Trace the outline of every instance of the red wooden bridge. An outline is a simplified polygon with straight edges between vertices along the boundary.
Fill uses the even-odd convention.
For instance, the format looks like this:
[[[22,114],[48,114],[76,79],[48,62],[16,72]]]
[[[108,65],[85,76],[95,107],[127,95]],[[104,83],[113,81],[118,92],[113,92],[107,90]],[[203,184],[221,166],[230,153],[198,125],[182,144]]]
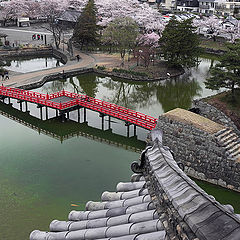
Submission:
[[[104,115],[107,115],[124,121],[129,124],[133,124],[140,127],[151,130],[156,127],[157,119],[152,117],[111,103],[90,97],[86,95],[73,93],[64,90],[51,94],[44,94],[32,91],[24,90],[15,88],[0,86],[0,96],[12,98],[27,102],[35,103],[41,106],[49,107],[60,111],[61,112],[66,112],[76,108],[77,107],[81,107],[93,110],[98,112]]]

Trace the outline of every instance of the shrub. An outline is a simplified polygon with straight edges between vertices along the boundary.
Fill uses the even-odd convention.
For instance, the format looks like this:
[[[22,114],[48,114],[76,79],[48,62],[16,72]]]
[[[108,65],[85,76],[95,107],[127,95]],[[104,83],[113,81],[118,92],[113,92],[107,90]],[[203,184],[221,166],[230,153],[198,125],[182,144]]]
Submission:
[[[131,75],[137,76],[148,77],[148,74],[144,72],[139,72],[123,69],[115,68],[111,71],[118,73],[121,73]]]
[[[105,70],[107,68],[104,66],[97,66],[96,68],[99,70]]]

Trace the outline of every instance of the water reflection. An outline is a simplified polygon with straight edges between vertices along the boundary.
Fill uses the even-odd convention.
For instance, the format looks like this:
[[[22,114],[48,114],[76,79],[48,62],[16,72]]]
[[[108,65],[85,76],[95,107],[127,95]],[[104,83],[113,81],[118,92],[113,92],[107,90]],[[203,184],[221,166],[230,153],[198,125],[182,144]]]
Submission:
[[[185,77],[169,80],[164,84],[159,84],[157,87],[156,96],[158,100],[162,105],[164,112],[166,112],[179,107],[184,109],[188,109],[191,107],[193,99],[201,96],[202,89],[199,83],[194,79],[190,80],[190,74],[192,73],[190,73],[183,76]]]
[[[62,142],[71,138],[80,136],[97,141],[103,142],[107,144],[112,145],[119,147],[136,152],[140,152],[145,146],[145,142],[138,140],[136,136],[130,137],[130,138],[113,133],[111,127],[107,130],[103,131],[94,127],[89,126],[87,122],[80,123],[73,120],[70,120],[63,123],[61,122],[59,117],[54,117],[50,119],[44,121],[36,117],[32,116],[27,112],[23,112],[19,110],[14,108],[11,104],[6,104],[0,101],[0,114],[38,132],[39,134],[43,134],[58,140]]]
[[[143,107],[143,108],[150,104],[151,106],[152,102],[152,97],[154,96],[155,92],[156,83],[149,83],[131,82],[127,82],[119,81],[119,80],[115,78],[111,79],[111,78],[101,84],[103,85],[102,86],[106,88],[113,93],[110,96],[106,96],[105,99],[106,101],[132,109],[136,109],[137,106]]]
[[[37,58],[27,57],[17,57],[19,58],[14,57],[14,59],[9,58],[4,61],[5,68],[11,71],[24,73],[36,71],[44,69],[52,68],[60,66],[64,65],[63,64],[60,60],[53,58],[55,57],[49,56],[47,57],[41,57]]]
[[[59,91],[63,91],[61,90],[66,89],[68,84],[69,84],[67,80],[65,79],[60,79],[56,81],[52,81],[51,84],[46,84],[43,86],[42,87],[42,91],[51,94],[49,93],[54,93]]]
[[[60,80],[47,83],[40,89],[37,91],[48,92],[55,92],[64,89],[72,92],[86,94],[90,96],[132,109],[156,117],[167,111],[178,107],[186,109],[190,108],[193,100],[197,98],[205,97],[216,93],[217,92],[205,88],[204,82],[209,74],[209,68],[214,65],[216,61],[207,59],[202,59],[198,66],[187,70],[185,74],[181,76],[171,80],[155,82],[145,82],[127,81],[113,77],[112,78],[91,73],[69,78],[64,80]]]

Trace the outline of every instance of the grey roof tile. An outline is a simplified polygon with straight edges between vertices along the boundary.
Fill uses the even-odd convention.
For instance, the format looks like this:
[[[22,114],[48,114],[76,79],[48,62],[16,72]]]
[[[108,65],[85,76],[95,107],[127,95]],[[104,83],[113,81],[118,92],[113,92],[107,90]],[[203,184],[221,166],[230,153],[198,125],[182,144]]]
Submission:
[[[123,224],[132,223],[129,220],[129,219],[131,215],[132,214],[125,214],[123,215],[122,215],[114,217],[110,217],[107,222],[107,226],[114,226]]]
[[[121,208],[117,208],[109,209],[106,214],[106,217],[112,217],[121,215],[126,214],[126,211],[128,207],[119,207]]]
[[[141,212],[149,210],[155,209],[155,207],[153,203],[151,202],[146,202],[148,203],[144,203],[128,207],[127,206],[126,213],[134,213]]]
[[[231,232],[228,236],[227,236],[222,240],[239,240],[240,238],[240,227],[237,228]]]
[[[117,193],[107,192],[102,193],[102,202],[97,202],[89,201],[86,205],[86,211],[73,211],[69,213],[69,221],[61,221],[55,220],[50,223],[50,232],[33,231],[30,236],[30,240],[79,240],[83,239],[116,240],[166,240],[167,238],[162,222],[159,220],[157,211],[152,201],[148,192],[147,185],[142,176],[138,174],[132,176],[131,182],[117,184]],[[177,212],[185,222],[192,230],[200,240],[240,240],[240,220],[238,216],[234,214],[232,206],[222,206],[200,188],[179,169],[168,148],[156,144],[145,153],[149,160],[151,173],[157,180],[158,188],[165,192],[164,196],[168,198]]]
[[[91,220],[77,221],[75,221],[71,222],[71,223],[68,230],[71,231],[82,230],[87,228],[87,225],[89,221],[95,221],[95,219]],[[106,226],[105,225],[100,226],[102,227]],[[103,223],[104,224],[104,221],[100,221]],[[102,218],[100,219],[104,219],[106,218]],[[51,231],[51,228],[50,229]]]
[[[133,224],[134,223],[127,223],[129,224],[125,224],[114,226],[109,227],[106,232],[106,236],[104,237],[116,237],[128,235],[130,234],[130,229]]]
[[[55,231],[53,232],[60,231],[68,231],[69,227],[70,226],[72,222],[70,221],[63,221],[53,220],[50,224],[49,229],[50,227],[50,231]]]
[[[131,182],[134,182],[145,181],[145,179],[143,175],[141,174],[133,174],[131,177]]]
[[[148,189],[146,188],[144,189],[139,189],[126,192],[123,192],[122,197],[121,195],[121,199],[127,199],[132,198],[134,197],[148,194]]]
[[[100,218],[102,219],[97,219],[89,220],[86,225],[86,229],[95,228],[106,227],[107,225],[108,218]]]
[[[70,221],[79,220],[87,220],[88,218],[88,214],[89,216],[90,211],[76,211],[74,210],[70,212],[68,216],[68,218]]]
[[[123,192],[121,191],[125,192],[133,190],[140,189],[144,186],[145,182],[143,181],[139,182],[130,182],[124,183],[122,182],[118,183],[116,188],[117,192]]]
[[[240,227],[240,223],[234,215],[232,207],[225,207],[219,204],[215,199],[210,196],[199,187],[189,178],[186,175],[177,165],[170,152],[165,148],[155,143],[154,145],[146,154],[149,160],[152,173],[158,181],[159,186],[165,193],[168,199],[170,199],[174,207],[182,218],[189,226],[199,239],[210,240],[216,240],[223,239],[227,236],[230,236],[232,231],[236,231],[236,234],[231,236],[233,237],[240,232],[235,228]],[[240,240],[240,235],[236,238]],[[159,162],[159,166],[157,165],[157,161]]]
[[[108,209],[103,209],[105,210],[94,211],[90,211],[89,215],[88,213],[88,218],[87,218],[88,220],[101,218],[106,217],[107,213],[108,213]]]
[[[194,232],[196,232],[198,228],[198,224],[204,221],[214,214],[215,213],[219,211],[220,210],[216,207],[212,206],[213,205],[209,202],[206,202],[206,203],[199,206],[195,211],[190,213],[191,214],[186,215],[184,219],[193,231]]]
[[[110,192],[106,191],[102,193],[101,200],[104,201],[111,201],[120,200],[123,192]]]
[[[136,223],[132,224],[129,230],[130,234],[148,233],[153,232],[159,231],[164,229],[162,224],[160,220],[158,219],[153,220],[144,222]]]
[[[134,223],[146,221],[152,219],[157,219],[158,217],[158,215],[156,209],[151,210],[147,211],[131,214],[129,218],[129,222],[136,222]]]
[[[159,232],[155,232],[146,234],[140,234],[134,239],[137,240],[165,240],[166,234],[166,232],[164,231],[157,231]]]
[[[211,217],[211,221],[208,221],[208,225],[207,223],[198,230],[197,233],[200,239],[205,237],[207,239],[222,239],[225,237],[229,236],[230,233],[231,235],[232,230],[238,228],[239,226],[240,225],[236,222],[234,222],[232,218],[222,212],[220,213],[222,214],[217,213]]]

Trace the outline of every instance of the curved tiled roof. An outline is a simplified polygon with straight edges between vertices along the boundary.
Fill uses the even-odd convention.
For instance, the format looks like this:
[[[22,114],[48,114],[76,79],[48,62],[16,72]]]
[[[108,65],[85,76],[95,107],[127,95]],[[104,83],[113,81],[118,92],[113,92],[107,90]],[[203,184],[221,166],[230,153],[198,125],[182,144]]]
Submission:
[[[50,223],[50,232],[44,232],[36,230],[31,233],[30,238],[32,240],[63,240],[67,239],[71,240],[90,239],[115,239],[128,240],[133,239],[137,240],[156,239],[164,240],[166,233],[160,220],[158,219],[158,215],[155,207],[151,200],[150,196],[146,187],[146,183],[143,176],[134,175],[132,179],[135,182],[121,183],[117,184],[117,192],[104,192],[102,195],[102,202],[97,202],[89,201],[86,205],[86,211],[71,211],[68,217],[68,221],[61,221],[55,220]]]
[[[162,131],[156,129],[151,132],[150,145],[144,151],[141,157],[142,163],[137,168],[135,163],[134,167],[139,171],[142,169],[144,176],[140,175],[133,175],[131,181],[126,183],[119,183],[116,188],[116,192],[103,192],[100,202],[89,201],[86,205],[86,211],[71,211],[68,217],[68,221],[61,221],[55,220],[50,223],[50,232],[45,232],[37,230],[33,231],[30,236],[30,240],[82,240],[86,239],[117,240],[167,240],[171,239],[200,240],[240,240],[240,218],[238,214],[234,214],[233,207],[229,205],[223,206],[199,187],[179,168],[169,148],[162,146]]]
[[[193,235],[195,235],[198,239],[209,240],[240,240],[240,219],[238,214],[234,214],[234,211],[232,207],[228,205],[226,206],[222,205],[204,191],[179,168],[177,162],[174,160],[169,148],[162,146],[158,140],[153,143],[152,147],[147,151],[146,156],[148,160],[150,174],[152,179],[150,182],[155,182],[155,190],[156,188],[156,183],[162,194],[157,195],[159,202],[163,201],[162,195],[168,200],[167,205],[174,208],[176,215],[180,217],[181,221],[187,224]]]

